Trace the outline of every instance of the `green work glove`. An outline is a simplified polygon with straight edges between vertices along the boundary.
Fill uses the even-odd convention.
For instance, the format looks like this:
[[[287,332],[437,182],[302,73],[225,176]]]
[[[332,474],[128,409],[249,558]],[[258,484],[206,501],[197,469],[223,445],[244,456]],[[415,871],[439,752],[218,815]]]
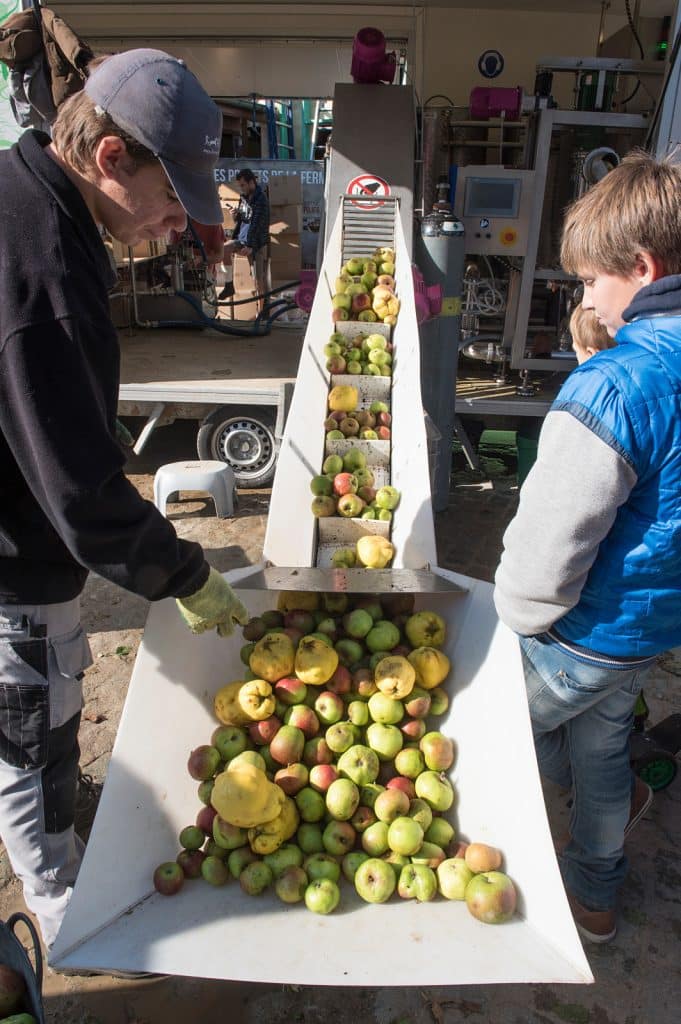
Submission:
[[[175,599],[181,615],[193,633],[199,634],[216,627],[219,635],[225,637],[231,635],[236,624],[245,625],[249,619],[249,613],[220,573],[212,567],[207,581],[196,593],[181,599]]]

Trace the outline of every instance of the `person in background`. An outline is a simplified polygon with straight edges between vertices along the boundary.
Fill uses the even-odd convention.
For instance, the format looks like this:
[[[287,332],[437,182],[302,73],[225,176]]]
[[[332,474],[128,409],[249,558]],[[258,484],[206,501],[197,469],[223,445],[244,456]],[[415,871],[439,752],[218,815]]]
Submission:
[[[607,349],[615,347],[616,343],[610,335],[604,325],[599,322],[593,310],[586,310],[580,302],[574,308],[569,321],[569,328],[572,339],[572,346],[579,365],[598,352]]]
[[[256,264],[256,279],[262,282],[262,272],[258,273],[258,260],[263,254],[269,238],[270,213],[267,196],[259,184],[252,170],[246,168],[239,171],[236,176],[242,197],[239,203],[232,239],[224,244],[223,269],[226,276],[225,285],[220,295],[221,300],[234,294],[232,279],[232,261],[235,254],[247,256],[252,264]]]
[[[681,643],[680,587],[681,539],[681,172],[678,164],[635,151],[567,210],[561,249],[562,267],[584,280],[583,312],[593,314],[617,344],[574,369],[565,381],[542,426],[536,462],[521,489],[518,512],[505,533],[503,554],[496,576],[495,602],[500,619],[519,635],[537,757],[542,775],[572,791],[570,835],[558,858],[573,914],[581,935],[592,942],[606,943],[616,935],[616,901],[627,867],[623,844],[652,802],[652,790],[630,770],[629,739],[635,704],[649,670],[659,654]]]
[[[183,619],[195,634],[214,629],[225,637],[249,615],[223,577],[210,567],[199,544],[180,539],[168,520],[137,492],[124,473],[125,457],[116,435],[120,353],[117,334],[110,317],[108,292],[115,278],[100,231],[130,246],[185,229],[188,214],[203,224],[222,224],[222,214],[213,175],[221,140],[221,112],[183,62],[161,51],[142,49],[111,56],[94,66],[82,90],[59,106],[52,137],[28,130],[12,148],[0,154],[0,291],[0,790],[0,834],[30,910],[36,915],[49,953],[63,919],[83,854],[83,842],[74,832],[83,672],[93,660],[80,622],[79,597],[90,571],[152,601],[174,596]]]

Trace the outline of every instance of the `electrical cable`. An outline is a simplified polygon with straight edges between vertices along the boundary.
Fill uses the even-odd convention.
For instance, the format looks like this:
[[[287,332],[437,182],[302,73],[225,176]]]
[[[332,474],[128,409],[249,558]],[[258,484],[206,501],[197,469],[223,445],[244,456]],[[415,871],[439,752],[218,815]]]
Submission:
[[[644,145],[644,149],[648,149],[658,122],[660,114],[672,74],[675,68],[681,46],[681,28],[676,35],[670,56],[664,80],[656,106],[649,126]]]
[[[423,105],[424,108],[430,104],[433,99],[442,99],[446,100],[450,107],[454,107],[454,103],[451,98],[444,94],[434,94],[428,98]]]
[[[630,5],[630,0],[625,0],[625,7],[628,24],[632,34],[638,46],[641,60],[644,60],[644,49],[632,17]],[[641,81],[639,77],[635,86],[632,92],[625,98],[619,104],[622,108],[635,97],[641,86]]]

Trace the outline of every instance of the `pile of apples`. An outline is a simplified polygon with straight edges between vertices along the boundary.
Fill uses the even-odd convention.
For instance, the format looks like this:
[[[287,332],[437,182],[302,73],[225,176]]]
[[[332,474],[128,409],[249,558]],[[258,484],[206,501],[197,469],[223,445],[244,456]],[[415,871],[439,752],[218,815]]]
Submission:
[[[380,247],[369,257],[352,257],[347,260],[335,282],[335,292],[332,298],[333,311],[332,318],[334,322],[352,320],[370,323],[379,321],[391,325],[396,324],[400,303],[395,293],[395,252],[392,248]]]
[[[326,369],[333,374],[340,374],[374,376],[391,376],[393,346],[383,334],[373,333],[365,335],[361,333],[350,337],[338,332],[333,332],[323,350],[326,357]]]
[[[153,881],[158,892],[168,895],[180,891],[186,879],[200,878],[217,887],[236,879],[245,893],[258,896],[270,887],[284,904],[302,903],[314,913],[330,914],[340,903],[342,878],[368,903],[384,903],[394,895],[424,903],[438,897],[464,901],[472,915],[488,924],[510,920],[517,904],[514,883],[502,870],[502,852],[486,844],[461,842],[447,816],[456,798],[448,773],[455,761],[455,744],[428,720],[447,711],[449,700],[445,687],[452,667],[442,649],[446,636],[446,622],[434,611],[414,611],[414,595],[395,593],[381,596],[282,592],[276,607],[251,620],[243,629],[242,675],[216,692],[213,705],[219,724],[207,743],[190,752],[188,771],[197,782],[200,808],[195,822],[180,831],[181,853],[155,870]]]

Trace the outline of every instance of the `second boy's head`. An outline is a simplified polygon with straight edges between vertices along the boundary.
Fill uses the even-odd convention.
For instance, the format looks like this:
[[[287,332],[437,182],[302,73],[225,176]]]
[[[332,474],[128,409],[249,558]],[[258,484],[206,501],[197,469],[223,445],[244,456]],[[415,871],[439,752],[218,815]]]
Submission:
[[[573,342],[572,346],[579,364],[584,362],[599,351],[609,348],[615,347],[615,343],[608,333],[605,327],[600,323],[593,310],[586,309],[580,302],[573,310],[570,320],[569,327]]]
[[[623,323],[622,314],[638,290],[663,276],[681,273],[681,168],[669,160],[659,161],[637,150],[624,158],[621,164],[575,202],[568,210],[564,224],[561,248],[561,263],[566,270],[581,277],[584,283],[583,307],[592,311],[612,338]]]

